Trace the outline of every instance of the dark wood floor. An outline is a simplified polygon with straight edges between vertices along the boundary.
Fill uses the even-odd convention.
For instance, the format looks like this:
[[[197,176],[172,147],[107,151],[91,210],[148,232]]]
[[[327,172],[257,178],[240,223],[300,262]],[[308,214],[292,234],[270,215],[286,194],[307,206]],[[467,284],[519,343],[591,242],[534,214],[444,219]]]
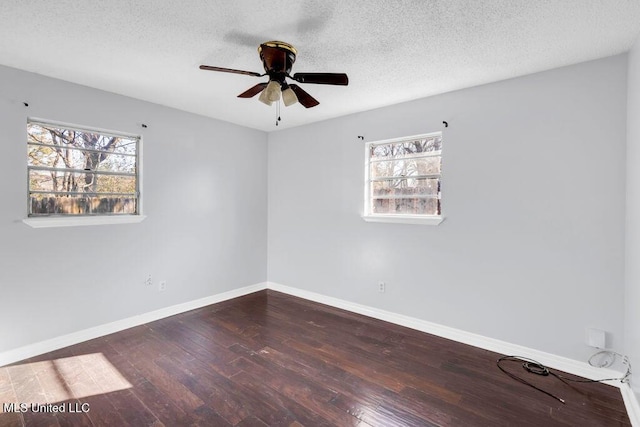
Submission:
[[[565,384],[552,377],[528,376],[529,380],[566,400],[565,405],[506,376],[495,367],[498,354],[271,291],[263,291],[179,315],[46,354],[0,369],[0,403],[52,403],[66,412],[42,412],[54,406],[37,406],[41,412],[0,412],[0,426],[163,426],[413,426],[605,426],[630,425],[618,388],[600,384]],[[527,375],[518,364],[509,369]]]

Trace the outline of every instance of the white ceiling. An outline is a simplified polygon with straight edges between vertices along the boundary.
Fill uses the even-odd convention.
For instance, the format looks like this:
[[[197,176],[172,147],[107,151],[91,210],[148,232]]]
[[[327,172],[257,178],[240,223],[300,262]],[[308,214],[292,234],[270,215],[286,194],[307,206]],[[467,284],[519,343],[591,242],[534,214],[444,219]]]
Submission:
[[[366,0],[283,1],[143,0],[0,0],[0,64],[46,75],[266,131],[281,129],[445,92],[625,52],[631,47],[640,30],[640,2],[636,0]],[[293,72],[346,72],[350,80],[349,87],[303,84],[304,89],[320,101],[320,105],[308,110],[298,104],[282,109],[280,127],[275,127],[275,107],[268,107],[254,99],[240,99],[235,96],[266,78],[198,70],[200,64],[264,72],[256,50],[259,43],[270,40],[288,41],[299,50]]]

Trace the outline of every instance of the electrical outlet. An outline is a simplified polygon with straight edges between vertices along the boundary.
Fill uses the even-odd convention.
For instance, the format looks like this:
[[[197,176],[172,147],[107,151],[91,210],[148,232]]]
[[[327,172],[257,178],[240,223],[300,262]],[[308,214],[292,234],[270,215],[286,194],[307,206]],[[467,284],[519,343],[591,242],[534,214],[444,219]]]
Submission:
[[[385,282],[380,281],[379,283],[378,281],[378,292],[383,293],[384,293],[386,289],[386,285]]]
[[[159,283],[158,290],[161,292],[165,290],[166,288],[166,281],[160,281]]]
[[[587,336],[586,343],[587,345],[595,348],[602,349],[606,348],[606,331],[601,330],[593,328],[587,328],[586,331]]]
[[[151,286],[152,284],[152,276],[153,275],[149,274],[146,279],[145,281],[145,285],[147,286]]]

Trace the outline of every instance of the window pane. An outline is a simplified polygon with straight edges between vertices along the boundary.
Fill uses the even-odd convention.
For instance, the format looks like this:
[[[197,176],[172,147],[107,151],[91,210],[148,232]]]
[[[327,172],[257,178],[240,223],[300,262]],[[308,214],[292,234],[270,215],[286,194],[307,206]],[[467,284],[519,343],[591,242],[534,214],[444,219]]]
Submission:
[[[49,171],[29,170],[29,191],[71,192],[98,193],[136,193],[136,183],[135,176],[104,175],[97,173],[77,173],[58,171]]]
[[[53,177],[49,172],[35,171],[29,171],[29,190],[44,191],[57,191],[55,177],[55,173]]]
[[[29,184],[29,215],[52,215],[138,214],[137,156],[139,138],[100,130],[76,129],[63,125],[29,122],[27,126],[27,144]],[[57,170],[38,170],[47,168],[54,168]]]
[[[136,158],[133,156],[127,156],[119,154],[114,154],[90,152],[67,148],[61,148],[50,146],[28,145],[28,165],[75,169],[84,169],[88,168],[93,170],[135,173],[136,167]]]
[[[56,167],[59,161],[59,156],[53,147],[36,146],[30,145],[28,147],[28,165],[43,166]]]
[[[439,192],[440,178],[427,178],[425,179],[404,179],[377,181],[371,182],[372,197],[381,196],[393,197],[402,196],[412,196],[421,195],[425,196],[429,195],[433,196],[437,196]]]
[[[400,217],[404,215],[414,215],[433,216],[441,214],[440,187],[441,163],[442,137],[441,133],[435,133],[430,135],[405,138],[390,142],[374,143],[367,146],[368,161],[367,172],[367,204],[365,208],[365,214],[396,215]]]
[[[67,152],[66,148],[87,149],[100,151],[104,153],[95,153],[96,156],[113,154],[123,154],[136,155],[137,138],[122,136],[103,135],[98,132],[84,131],[67,129],[53,125],[47,125],[36,123],[28,123],[27,127],[28,137],[28,143],[37,143],[50,145],[53,151],[59,150]]]
[[[76,215],[107,214],[135,214],[137,211],[137,199],[134,197],[97,197],[75,196],[63,196],[47,194],[35,194],[30,197],[30,214],[35,216],[39,215],[62,214]]]
[[[436,198],[393,199],[384,198],[386,199],[372,198],[372,214],[397,214],[420,215],[440,215],[440,200]]]
[[[114,154],[107,155],[109,156],[102,155],[101,159],[98,164],[99,165],[91,170],[104,171],[111,171],[118,172],[135,173],[136,169],[136,161],[135,157],[130,156],[126,156]]]
[[[409,157],[421,153],[429,153],[441,151],[442,146],[442,139],[441,135],[436,135],[417,139],[412,141],[394,142],[384,144],[374,145],[370,146],[370,158],[373,160],[385,158],[398,158]]]
[[[416,176],[423,175],[440,174],[441,160],[440,156],[428,157],[410,159],[400,159],[396,160],[371,162],[370,176],[371,178],[399,176]]]

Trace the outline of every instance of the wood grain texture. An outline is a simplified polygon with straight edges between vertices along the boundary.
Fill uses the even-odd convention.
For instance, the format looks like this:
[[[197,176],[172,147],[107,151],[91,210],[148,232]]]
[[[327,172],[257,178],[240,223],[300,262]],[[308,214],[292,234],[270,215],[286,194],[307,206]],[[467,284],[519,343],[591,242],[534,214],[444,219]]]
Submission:
[[[566,384],[552,377],[532,376],[516,365],[506,366],[534,384],[567,400],[565,405],[510,378],[497,369],[496,360],[502,355],[269,290],[263,291],[167,318],[0,368],[0,403],[34,403],[62,405],[69,409],[88,403],[89,412],[0,412],[0,426],[177,426],[192,425],[215,426],[514,426],[630,426],[619,389],[603,384]]]

